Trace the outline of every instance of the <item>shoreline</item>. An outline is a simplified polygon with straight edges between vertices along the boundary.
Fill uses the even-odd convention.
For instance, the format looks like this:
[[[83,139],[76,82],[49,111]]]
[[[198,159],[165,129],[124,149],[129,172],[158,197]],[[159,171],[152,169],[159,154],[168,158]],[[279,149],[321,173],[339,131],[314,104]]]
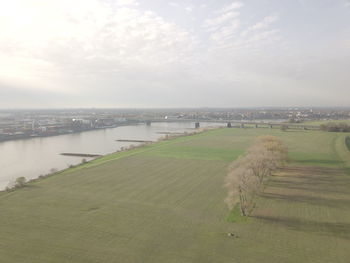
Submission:
[[[4,139],[5,138],[0,138],[0,143],[5,142],[23,140],[28,140],[38,138],[43,138],[60,136],[62,135],[77,134],[85,132],[96,131],[101,130],[110,129],[127,126],[138,125],[141,123],[126,123],[128,124],[123,124],[117,125],[110,127],[105,127],[89,129],[77,131],[61,133],[57,133],[45,135],[34,136],[30,135],[26,135],[19,137]]]
[[[204,132],[223,128],[221,127],[217,127],[213,128],[202,128],[196,131],[177,135],[174,134],[161,137],[156,141],[142,143],[136,146],[132,145],[121,149],[115,152],[99,156],[88,161],[83,161],[75,165],[71,165],[64,169],[55,171],[44,175],[40,175],[37,177],[26,181],[22,187],[16,187],[15,185],[11,187],[8,186],[3,189],[0,189],[0,195],[8,193],[24,188],[28,187],[32,184],[56,175],[64,174],[69,172],[73,172],[77,170],[83,169],[103,164],[107,162],[130,156],[139,153],[142,148],[154,146],[161,143],[170,143],[171,140],[183,137],[187,137],[200,134]]]

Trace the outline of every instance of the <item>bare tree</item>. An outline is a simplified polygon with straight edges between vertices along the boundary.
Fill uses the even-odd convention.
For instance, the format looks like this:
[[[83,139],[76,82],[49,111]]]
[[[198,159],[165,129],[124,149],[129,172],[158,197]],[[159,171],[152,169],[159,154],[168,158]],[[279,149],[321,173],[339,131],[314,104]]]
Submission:
[[[245,216],[249,215],[254,206],[254,197],[257,191],[259,186],[259,182],[257,177],[253,175],[253,171],[247,167],[247,160],[243,157],[235,161],[230,168],[229,174],[226,178],[225,182],[225,186],[228,190],[228,196],[225,201],[231,210],[235,205],[240,204],[241,215]]]
[[[255,147],[259,149],[255,149],[256,152],[266,151],[270,154],[270,158],[275,160],[278,164],[282,164],[287,161],[288,157],[288,149],[284,146],[282,141],[276,137],[272,136],[261,136],[257,138],[257,140],[256,144],[250,150],[250,152],[254,151],[254,148]]]
[[[249,215],[255,205],[254,200],[255,194],[262,190],[262,187],[266,178],[268,178],[272,173],[275,170],[287,160],[287,149],[279,139],[273,136],[262,136],[257,139],[256,144],[249,148],[247,155],[243,156],[236,160],[230,165],[229,172],[225,180],[225,186],[228,190],[228,195],[225,201],[231,210],[236,204],[240,205],[241,214],[245,216]]]

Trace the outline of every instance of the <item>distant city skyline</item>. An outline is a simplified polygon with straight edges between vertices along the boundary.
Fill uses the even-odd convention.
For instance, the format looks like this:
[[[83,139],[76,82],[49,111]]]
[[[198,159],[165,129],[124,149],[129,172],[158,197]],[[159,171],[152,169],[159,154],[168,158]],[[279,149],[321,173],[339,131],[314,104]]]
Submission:
[[[157,108],[206,107],[215,108],[262,107],[349,106],[350,88],[350,0],[300,0],[290,1],[268,0],[217,1],[183,0],[176,1],[152,0],[143,1],[129,0],[14,0],[0,2],[0,108]]]

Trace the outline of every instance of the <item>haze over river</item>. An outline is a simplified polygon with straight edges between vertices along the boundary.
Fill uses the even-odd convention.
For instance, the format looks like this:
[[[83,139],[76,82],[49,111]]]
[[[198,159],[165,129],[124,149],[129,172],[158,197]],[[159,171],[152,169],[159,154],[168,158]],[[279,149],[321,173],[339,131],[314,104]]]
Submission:
[[[22,176],[29,180],[48,173],[53,169],[61,170],[66,168],[70,165],[81,163],[82,157],[61,156],[60,153],[73,153],[96,154],[104,155],[114,152],[132,144],[137,146],[139,143],[118,142],[115,140],[122,139],[147,140],[154,141],[163,136],[160,132],[188,132],[194,129],[194,123],[154,123],[150,126],[145,125],[125,126],[118,127],[57,136],[35,138],[11,141],[0,142],[0,165],[1,169],[0,178],[0,191],[14,183],[15,179]],[[225,124],[201,123],[201,127],[214,126],[221,126]]]

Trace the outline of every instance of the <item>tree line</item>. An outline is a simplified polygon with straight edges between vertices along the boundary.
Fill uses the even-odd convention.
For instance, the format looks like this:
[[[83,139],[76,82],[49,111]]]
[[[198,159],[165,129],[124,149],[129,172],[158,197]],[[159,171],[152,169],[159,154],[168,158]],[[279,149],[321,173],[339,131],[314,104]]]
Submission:
[[[228,194],[225,201],[230,209],[233,209],[238,204],[242,215],[243,216],[249,216],[255,206],[255,197],[258,193],[263,191],[263,185],[267,178],[280,166],[286,162],[288,153],[287,149],[277,137],[271,136],[262,136],[257,138],[256,143],[248,149],[247,154],[239,158],[231,163],[228,174],[225,179],[225,186],[228,190]]]
[[[331,123],[328,123],[320,125],[320,129],[324,131],[333,132],[350,132],[350,125],[346,123],[342,122],[338,123],[334,123],[330,122]]]

